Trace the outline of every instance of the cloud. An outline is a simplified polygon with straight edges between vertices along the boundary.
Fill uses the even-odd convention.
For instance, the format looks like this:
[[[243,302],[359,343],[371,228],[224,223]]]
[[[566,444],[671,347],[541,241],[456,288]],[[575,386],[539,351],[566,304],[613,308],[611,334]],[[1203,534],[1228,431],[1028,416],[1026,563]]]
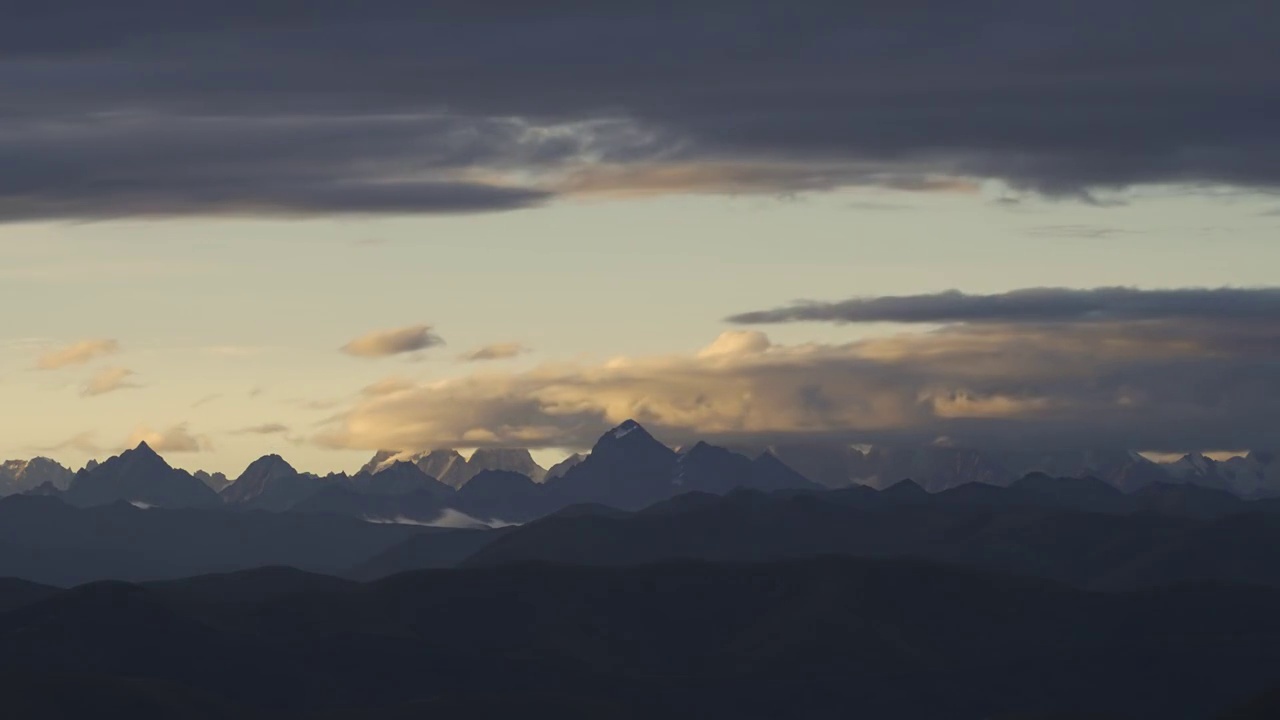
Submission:
[[[769,349],[772,344],[767,335],[758,331],[725,331],[715,341],[698,352],[697,357],[702,358],[731,357],[746,354],[754,354],[763,352]]]
[[[111,339],[94,339],[81,341],[74,344],[53,350],[43,355],[37,359],[36,368],[42,370],[53,370],[75,365],[82,365],[100,357],[118,352],[119,348],[118,341]]]
[[[1069,4],[930,0],[905,6],[816,0],[783,12],[766,0],[605,3],[586,13],[578,2],[542,4],[496,0],[475,11],[453,2],[283,5],[265,14],[255,0],[233,0],[182,13],[157,12],[153,0],[69,1],[56,10],[31,8],[0,30],[0,72],[12,112],[0,134],[0,219],[147,217],[198,214],[285,216],[343,213],[378,214],[495,211],[536,206],[564,195],[675,192],[796,192],[862,184],[921,189],[971,186],[976,179],[995,179],[1016,191],[1074,197],[1142,183],[1274,187],[1280,184],[1280,131],[1272,98],[1280,94],[1274,33],[1280,10],[1268,3],[1205,3],[1188,0],[1082,0]],[[1143,27],[1139,42],[1124,28]]]
[[[289,426],[279,423],[266,423],[264,424],[247,427],[232,431],[232,434],[241,435],[251,434],[254,435],[270,435],[283,434],[290,431]]]
[[[489,372],[418,385],[391,395],[364,397],[328,421],[314,440],[326,446],[358,449],[474,446],[588,447],[606,428],[633,417],[671,444],[688,444],[699,439],[752,444],[820,439],[856,443],[927,443],[944,436],[953,444],[998,448],[1134,448],[1175,451],[1204,447],[1269,447],[1280,438],[1280,411],[1272,400],[1280,391],[1280,308],[1269,312],[1265,302],[1238,304],[1236,312],[1190,308],[1157,313],[1110,308],[1103,317],[1055,311],[1037,313],[1035,322],[1022,311],[963,312],[958,317],[983,319],[839,344],[782,345],[755,331],[729,331],[701,350],[688,355],[616,358],[601,364],[548,364],[523,372]],[[922,314],[931,321],[954,317],[931,310]]]
[[[92,377],[88,381],[81,389],[81,395],[85,397],[93,397],[128,388],[137,388],[141,386],[128,380],[135,375],[134,371],[125,368],[117,367],[102,369]]]
[[[91,431],[83,431],[67,439],[49,446],[38,447],[37,450],[47,452],[55,452],[72,451],[91,456],[99,454],[103,449],[94,440],[95,434]]]
[[[806,321],[846,323],[892,322],[897,323],[1005,323],[1155,321],[1192,320],[1257,320],[1280,317],[1280,288],[1242,289],[1237,288],[1148,290],[1120,287],[1093,289],[1033,288],[988,295],[970,295],[955,290],[927,295],[854,298],[837,302],[804,302],[770,310],[744,313],[727,318],[731,323],[760,324]]]
[[[407,378],[399,377],[388,377],[362,388],[361,394],[368,397],[379,397],[396,393],[411,389],[415,387],[415,383]],[[329,405],[330,408],[334,406]]]
[[[222,398],[222,394],[218,393],[214,393],[202,397],[192,404],[192,408],[198,408],[216,401]]]
[[[163,430],[154,430],[145,426],[140,426],[133,431],[125,443],[126,449],[135,447],[142,442],[146,442],[156,453],[192,453],[213,450],[212,444],[206,436],[191,434],[187,423],[180,423]]]
[[[509,359],[530,352],[529,348],[518,342],[506,342],[487,345],[468,352],[460,356],[461,361],[476,362]]]
[[[429,325],[416,325],[402,328],[374,331],[353,340],[342,347],[341,351],[352,356],[368,358],[378,358],[417,351],[444,344],[443,340],[433,332]]]

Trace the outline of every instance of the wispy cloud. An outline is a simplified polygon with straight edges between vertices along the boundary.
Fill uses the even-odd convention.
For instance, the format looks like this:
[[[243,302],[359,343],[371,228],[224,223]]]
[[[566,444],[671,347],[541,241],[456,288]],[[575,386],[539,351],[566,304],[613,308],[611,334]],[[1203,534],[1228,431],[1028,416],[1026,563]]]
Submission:
[[[212,450],[213,446],[208,437],[203,435],[193,434],[186,423],[180,423],[161,430],[154,430],[145,426],[140,426],[133,431],[125,442],[125,448],[135,447],[142,442],[146,442],[155,452],[191,453]]]
[[[377,397],[392,394],[410,389],[417,385],[411,380],[403,377],[396,376],[382,379],[365,387],[360,391],[362,395],[370,397]]]
[[[94,441],[95,433],[91,431],[83,431],[67,439],[51,445],[38,447],[35,449],[45,452],[63,452],[68,450],[91,456],[99,454],[103,449]]]
[[[101,370],[89,379],[87,383],[81,387],[81,395],[85,397],[99,396],[119,390],[124,389],[141,387],[141,385],[132,382],[128,379],[135,375],[134,371],[121,367],[114,367]]]
[[[279,423],[266,423],[242,428],[232,431],[232,435],[274,435],[286,433],[290,430],[289,426]]]
[[[119,352],[119,343],[113,339],[93,339],[78,342],[71,345],[52,350],[39,357],[36,362],[36,368],[42,370],[51,370],[85,364],[97,358]]]
[[[459,359],[466,362],[474,362],[500,360],[513,358],[532,351],[521,342],[506,342],[484,346],[462,354]]]
[[[407,327],[374,331],[348,342],[340,350],[349,355],[365,358],[379,358],[422,350],[444,344],[443,340],[433,332],[430,325],[416,325]]]
[[[209,404],[218,400],[222,397],[222,394],[217,393],[213,394],[207,395],[194,402],[191,406],[193,408],[198,408]]]

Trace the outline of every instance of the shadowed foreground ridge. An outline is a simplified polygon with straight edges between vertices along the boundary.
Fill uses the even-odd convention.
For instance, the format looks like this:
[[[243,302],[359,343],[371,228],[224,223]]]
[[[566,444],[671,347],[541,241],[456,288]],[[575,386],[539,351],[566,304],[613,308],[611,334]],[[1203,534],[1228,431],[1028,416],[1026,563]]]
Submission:
[[[415,710],[525,707],[529,713],[563,710],[577,717],[776,717],[955,718],[1026,717],[1207,718],[1274,683],[1280,663],[1280,593],[1274,590],[1206,585],[1115,595],[1090,594],[1049,583],[909,561],[874,561],[829,557],[760,564],[677,562],[622,568],[581,568],[544,565],[407,573],[363,586],[281,569],[154,584],[98,583],[71,589],[0,614],[0,667],[11,685],[16,671],[46,687],[74,689],[196,717],[228,717],[253,711],[264,717],[406,717]]]

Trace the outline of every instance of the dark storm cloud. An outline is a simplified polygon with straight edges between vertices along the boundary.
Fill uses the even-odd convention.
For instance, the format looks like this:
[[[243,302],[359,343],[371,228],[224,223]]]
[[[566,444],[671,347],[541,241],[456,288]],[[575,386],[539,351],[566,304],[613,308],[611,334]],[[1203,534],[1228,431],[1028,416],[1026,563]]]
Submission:
[[[1069,322],[1074,323],[1096,323],[1146,321],[1272,321],[1280,331],[1280,288],[1242,289],[1238,288],[1145,290],[1121,287],[1092,289],[1032,288],[988,295],[965,294],[956,290],[926,295],[855,298],[832,303],[805,302],[770,310],[743,313],[729,318],[730,323],[761,324],[807,321],[847,323],[885,322],[904,323],[981,323],[1004,324]]]
[[[1280,6],[1267,0],[1207,3],[1184,0],[1083,0],[1071,3],[810,0],[799,3],[717,0],[622,2],[461,2],[242,0],[181,6],[156,0],[76,1],[11,10],[0,28],[0,189],[7,217],[102,215],[88,190],[125,214],[216,212],[405,212],[520,207],[546,198],[546,186],[515,187],[454,177],[458,168],[544,171],[578,163],[725,162],[844,165],[852,170],[828,172],[833,182],[866,177],[911,187],[945,175],[1000,179],[1018,188],[1065,196],[1146,182],[1280,186]],[[611,118],[632,131],[601,136],[586,149],[572,137],[507,136],[488,125],[517,119],[538,127]],[[64,130],[86,152],[43,159],[23,144],[32,127],[55,136]],[[470,143],[437,142],[437,130],[388,127],[389,116],[473,126]],[[120,129],[120,112],[167,130],[154,139]],[[236,119],[236,132],[212,131],[194,118]],[[293,118],[294,139],[278,138],[279,118]],[[394,172],[399,161],[415,172]]]

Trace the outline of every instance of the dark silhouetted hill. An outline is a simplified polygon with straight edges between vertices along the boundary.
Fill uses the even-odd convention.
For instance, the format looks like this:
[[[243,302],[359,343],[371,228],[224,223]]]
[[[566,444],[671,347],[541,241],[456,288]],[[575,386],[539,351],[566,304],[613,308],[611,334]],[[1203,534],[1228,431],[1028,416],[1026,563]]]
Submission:
[[[619,569],[538,565],[406,573],[365,585],[317,582],[304,576],[251,573],[148,586],[113,583],[88,584],[0,615],[0,676],[19,671],[51,677],[142,677],[184,700],[209,696],[209,707],[243,707],[267,717],[400,717],[424,709],[507,708],[527,701],[523,715],[542,717],[541,710],[628,710],[633,717],[838,718],[909,720],[1112,716],[1129,720],[1202,720],[1268,688],[1280,658],[1280,592],[1258,588],[1206,585],[1121,594],[1086,593],[1049,583],[917,562],[813,558],[762,564],[678,562]],[[55,680],[45,704],[61,702]]]
[[[144,510],[125,503],[77,509],[54,498],[18,495],[0,500],[0,577],[19,577],[42,583],[64,586],[102,579],[151,580],[283,564],[317,572],[339,573],[366,560],[415,534],[433,529],[396,525],[381,525],[335,516],[256,512],[235,513],[217,509]]]

